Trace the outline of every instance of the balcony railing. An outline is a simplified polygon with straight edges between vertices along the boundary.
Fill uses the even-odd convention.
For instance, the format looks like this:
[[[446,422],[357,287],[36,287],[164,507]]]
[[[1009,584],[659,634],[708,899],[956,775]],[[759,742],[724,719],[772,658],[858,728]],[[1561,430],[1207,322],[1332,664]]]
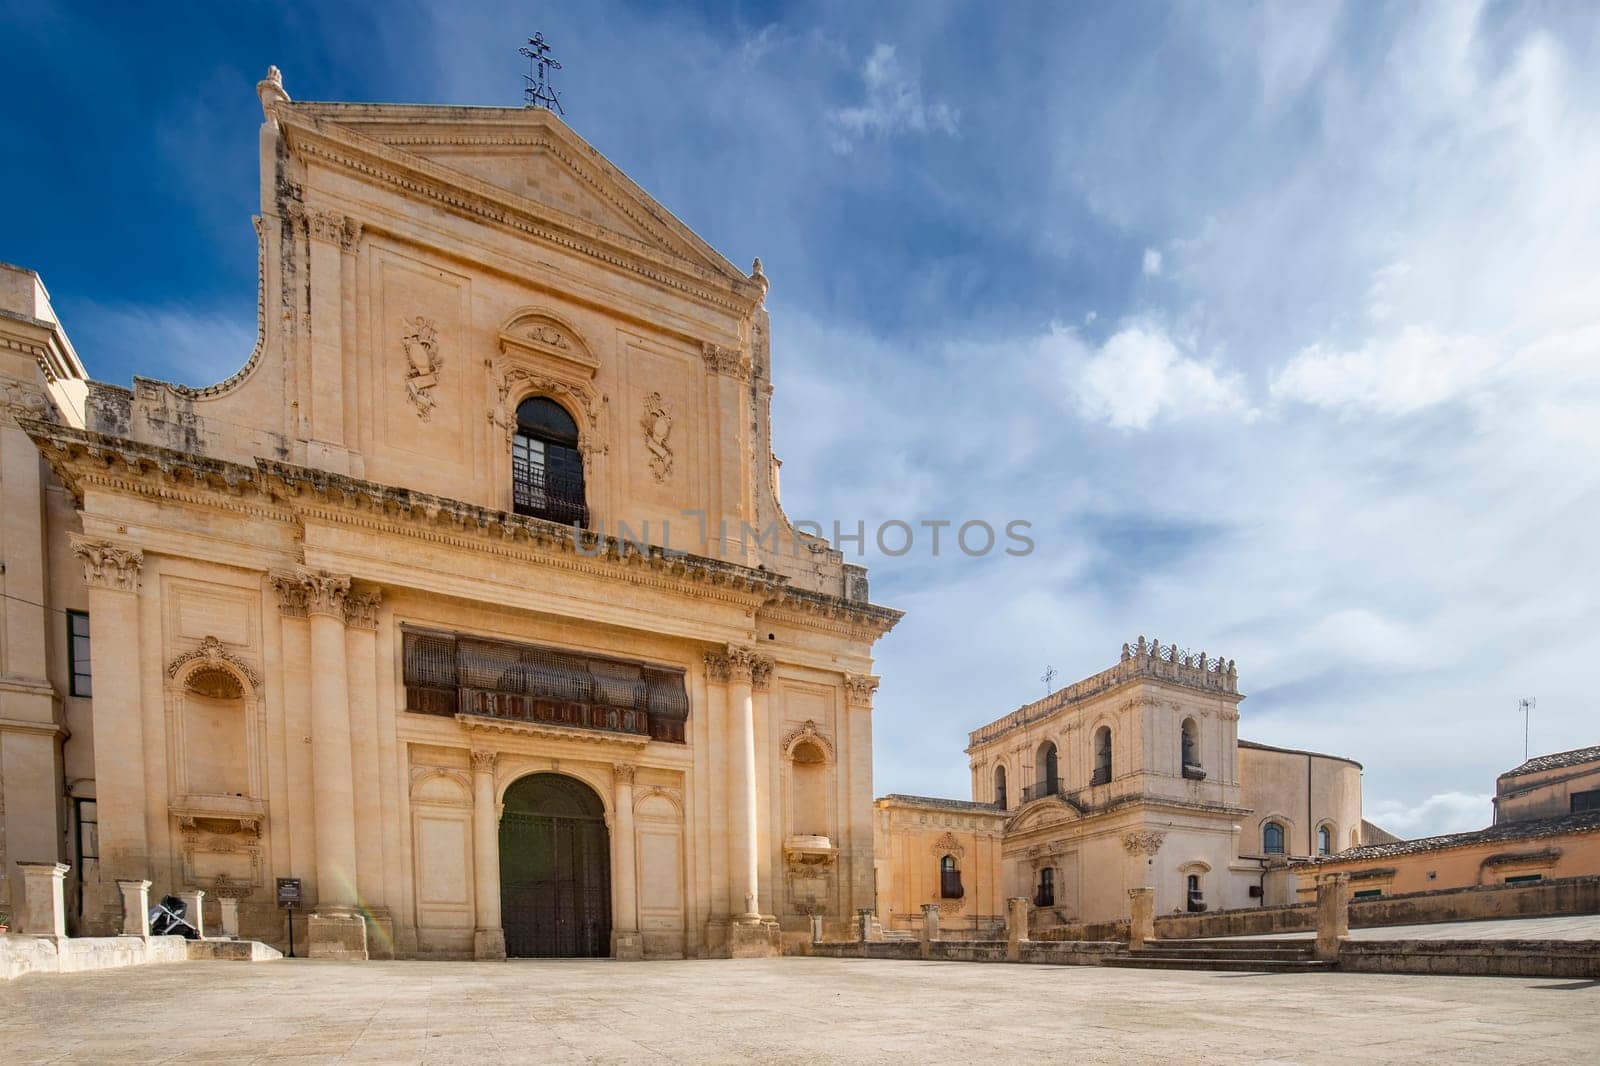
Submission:
[[[545,519],[563,524],[587,527],[588,523],[584,482],[581,475],[565,475],[554,473],[545,467],[531,464],[518,464],[513,473],[513,508],[516,513]]]
[[[445,716],[464,714],[509,721],[625,733],[683,744],[689,707],[683,672],[644,664],[449,633],[408,629],[404,633],[403,667],[407,712]]]
[[[1063,794],[1065,789],[1062,781],[1059,777],[1023,786],[1023,802],[1026,803],[1046,796]]]
[[[1110,767],[1100,767],[1095,770],[1092,775],[1090,781],[1090,786],[1096,786],[1106,784],[1110,782],[1112,776]]]

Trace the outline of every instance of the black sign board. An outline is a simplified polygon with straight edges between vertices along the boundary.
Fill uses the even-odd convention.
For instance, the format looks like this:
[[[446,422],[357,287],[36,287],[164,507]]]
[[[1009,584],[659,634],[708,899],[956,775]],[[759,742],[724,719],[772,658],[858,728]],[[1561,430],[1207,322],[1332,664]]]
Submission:
[[[299,905],[302,901],[302,887],[300,878],[276,878],[276,885],[277,902],[280,907],[293,908]]]

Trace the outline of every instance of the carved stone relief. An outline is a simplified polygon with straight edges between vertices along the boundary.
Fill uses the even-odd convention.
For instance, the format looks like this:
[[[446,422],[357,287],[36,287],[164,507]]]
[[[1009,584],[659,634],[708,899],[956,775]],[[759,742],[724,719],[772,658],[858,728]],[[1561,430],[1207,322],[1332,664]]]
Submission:
[[[649,464],[652,474],[657,482],[665,481],[673,467],[674,457],[669,440],[674,421],[660,392],[651,392],[644,400],[644,412],[639,422],[644,432],[644,442],[649,455]]]
[[[437,402],[432,392],[438,383],[438,372],[443,363],[437,336],[437,324],[429,318],[419,315],[407,323],[409,331],[402,336],[402,343],[408,363],[406,382],[408,395],[422,421],[428,421]]]

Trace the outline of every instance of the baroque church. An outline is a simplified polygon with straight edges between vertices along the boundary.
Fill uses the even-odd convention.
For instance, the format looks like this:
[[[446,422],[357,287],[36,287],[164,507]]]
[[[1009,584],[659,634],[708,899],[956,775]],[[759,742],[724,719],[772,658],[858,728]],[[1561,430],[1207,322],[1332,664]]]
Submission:
[[[900,614],[868,601],[866,572],[784,518],[770,441],[771,345],[762,268],[736,269],[545,109],[295,103],[274,68],[260,84],[259,340],[233,376],[203,389],[135,377],[132,388],[89,380],[36,274],[0,267],[0,468],[3,472],[4,679],[0,681],[0,905],[23,908],[17,862],[63,862],[72,932],[100,936],[120,928],[120,883],[151,882],[153,895],[204,888],[209,908],[227,900],[241,935],[315,957],[707,957],[769,954],[875,905],[872,648]]]

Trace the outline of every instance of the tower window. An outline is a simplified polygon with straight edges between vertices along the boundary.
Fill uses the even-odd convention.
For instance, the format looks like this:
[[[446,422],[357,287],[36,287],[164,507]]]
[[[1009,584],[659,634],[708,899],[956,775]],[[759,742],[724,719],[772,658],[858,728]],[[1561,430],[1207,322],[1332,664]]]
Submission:
[[[1267,854],[1283,854],[1285,850],[1285,831],[1283,826],[1276,822],[1269,822],[1264,825],[1262,838],[1263,844],[1263,852]]]

